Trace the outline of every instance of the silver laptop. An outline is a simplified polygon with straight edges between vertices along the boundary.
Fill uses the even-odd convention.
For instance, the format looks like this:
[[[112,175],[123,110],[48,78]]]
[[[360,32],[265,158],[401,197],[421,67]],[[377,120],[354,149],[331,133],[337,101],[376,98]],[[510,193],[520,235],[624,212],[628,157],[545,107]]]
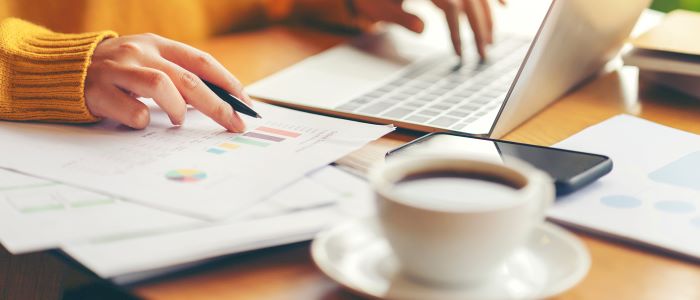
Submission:
[[[443,17],[428,1],[415,0],[407,3],[409,9],[427,21],[426,33],[417,36],[393,25],[380,33],[368,34],[318,54],[250,86],[247,91],[253,96],[267,102],[310,111],[373,122],[392,124],[405,128],[422,131],[452,131],[498,138],[528,119],[582,81],[591,76],[616,55],[650,0],[557,0],[551,1],[523,0],[509,1],[509,7],[496,13],[497,28],[501,28],[485,62],[481,63],[469,44],[465,45],[467,54],[460,69],[456,67],[459,61],[451,52]]]

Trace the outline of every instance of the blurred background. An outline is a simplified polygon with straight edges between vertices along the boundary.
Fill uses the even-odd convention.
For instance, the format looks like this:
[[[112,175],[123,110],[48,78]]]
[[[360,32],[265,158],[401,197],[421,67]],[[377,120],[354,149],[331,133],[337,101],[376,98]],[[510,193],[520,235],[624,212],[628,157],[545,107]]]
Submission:
[[[658,10],[666,12],[676,9],[680,8],[688,10],[700,11],[700,0],[654,0],[651,8]]]

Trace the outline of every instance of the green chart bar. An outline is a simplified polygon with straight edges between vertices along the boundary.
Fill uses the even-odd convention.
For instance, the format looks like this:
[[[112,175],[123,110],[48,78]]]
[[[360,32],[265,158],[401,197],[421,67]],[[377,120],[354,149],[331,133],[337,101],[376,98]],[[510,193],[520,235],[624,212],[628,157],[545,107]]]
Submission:
[[[255,146],[262,147],[266,147],[270,145],[270,143],[254,140],[238,136],[235,137],[230,140],[241,144],[245,144]]]

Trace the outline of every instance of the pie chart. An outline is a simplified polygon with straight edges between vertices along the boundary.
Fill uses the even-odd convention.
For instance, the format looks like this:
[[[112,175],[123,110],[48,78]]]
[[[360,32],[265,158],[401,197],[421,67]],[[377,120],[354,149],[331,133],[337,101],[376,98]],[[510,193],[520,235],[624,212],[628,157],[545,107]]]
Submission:
[[[176,169],[166,173],[166,178],[173,181],[184,182],[197,182],[203,180],[208,176],[205,172],[195,169]]]

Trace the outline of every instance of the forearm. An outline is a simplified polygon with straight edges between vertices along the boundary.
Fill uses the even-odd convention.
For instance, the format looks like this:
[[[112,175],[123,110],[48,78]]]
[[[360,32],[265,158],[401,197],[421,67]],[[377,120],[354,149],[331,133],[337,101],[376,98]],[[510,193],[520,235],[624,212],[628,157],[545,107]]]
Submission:
[[[84,83],[91,57],[97,44],[104,39],[117,35],[109,31],[78,34],[66,34],[56,33],[42,27],[15,18],[8,18],[0,21],[0,119],[72,122],[74,123],[93,122],[97,120],[89,111],[85,103],[84,90]]]

